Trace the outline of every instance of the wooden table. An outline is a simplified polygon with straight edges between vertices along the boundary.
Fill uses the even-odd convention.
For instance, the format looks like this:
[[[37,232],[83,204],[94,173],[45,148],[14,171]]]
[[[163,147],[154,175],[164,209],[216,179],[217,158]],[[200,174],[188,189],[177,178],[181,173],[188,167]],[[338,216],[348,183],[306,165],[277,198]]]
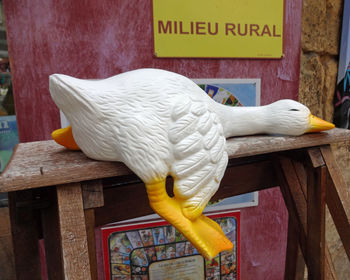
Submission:
[[[19,144],[8,166],[0,177],[0,192],[9,192],[9,203],[15,256],[17,279],[28,279],[28,274],[33,279],[40,279],[40,265],[37,240],[43,237],[45,242],[46,259],[49,279],[97,279],[94,231],[95,226],[152,213],[142,182],[123,163],[101,162],[89,159],[81,152],[69,151],[59,146],[52,141],[44,141]],[[308,269],[309,279],[336,279],[325,241],[325,208],[327,204],[349,259],[350,255],[350,194],[335,161],[329,144],[350,140],[350,130],[334,129],[328,132],[305,135],[298,137],[258,136],[232,138],[227,141],[227,149],[230,159],[228,167],[219,189],[214,199],[280,186],[289,214],[288,240],[285,279],[302,279],[305,263]]]

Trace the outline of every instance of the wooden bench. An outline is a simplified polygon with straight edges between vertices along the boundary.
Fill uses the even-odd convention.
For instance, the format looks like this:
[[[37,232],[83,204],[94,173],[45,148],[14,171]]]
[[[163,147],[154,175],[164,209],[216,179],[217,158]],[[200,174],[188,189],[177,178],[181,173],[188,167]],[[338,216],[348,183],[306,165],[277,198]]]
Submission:
[[[17,278],[24,279],[30,275],[32,279],[40,279],[40,262],[38,250],[38,238],[44,238],[46,260],[49,279],[97,279],[94,227],[108,223],[152,213],[142,182],[123,163],[101,162],[89,159],[81,152],[67,150],[50,141],[18,144],[10,163],[0,177],[0,192],[9,192],[9,203]],[[226,142],[230,160],[225,176],[214,199],[280,186],[289,214],[288,240],[285,279],[303,279],[305,263],[308,269],[309,279],[336,279],[325,241],[325,208],[327,204],[349,259],[350,255],[350,194],[338,168],[330,148],[330,144],[350,140],[350,130],[334,129],[328,132],[305,135],[298,137],[258,136],[232,138]]]

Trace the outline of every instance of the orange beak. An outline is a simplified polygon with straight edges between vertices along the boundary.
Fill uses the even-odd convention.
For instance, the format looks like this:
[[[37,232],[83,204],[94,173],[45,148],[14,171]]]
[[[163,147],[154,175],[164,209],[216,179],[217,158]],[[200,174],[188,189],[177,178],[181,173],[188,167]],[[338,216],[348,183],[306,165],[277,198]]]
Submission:
[[[323,120],[311,114],[310,113],[309,120],[309,127],[307,131],[308,132],[318,132],[332,129],[336,126],[335,125],[329,122]]]

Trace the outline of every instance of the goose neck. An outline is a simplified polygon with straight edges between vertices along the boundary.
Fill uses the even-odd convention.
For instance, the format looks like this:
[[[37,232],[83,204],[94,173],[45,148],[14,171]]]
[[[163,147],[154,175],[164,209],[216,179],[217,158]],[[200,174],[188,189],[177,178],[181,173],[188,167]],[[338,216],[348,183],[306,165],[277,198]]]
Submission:
[[[218,114],[224,129],[224,134],[226,138],[235,136],[250,135],[264,133],[266,129],[265,126],[266,125],[265,118],[264,107],[255,106],[253,107],[234,107],[218,104],[222,106],[216,110]]]

